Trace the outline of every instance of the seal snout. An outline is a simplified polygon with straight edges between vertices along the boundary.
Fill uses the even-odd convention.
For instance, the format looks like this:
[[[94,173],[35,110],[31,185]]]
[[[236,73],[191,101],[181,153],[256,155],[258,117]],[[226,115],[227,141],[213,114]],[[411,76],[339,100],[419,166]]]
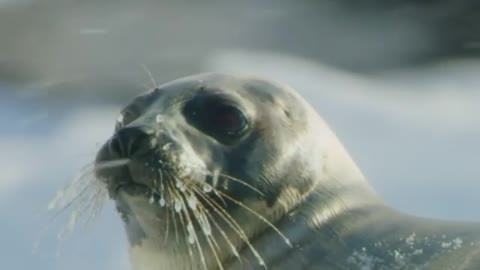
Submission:
[[[175,129],[167,125],[143,125],[137,124],[117,128],[114,134],[104,145],[97,156],[97,176],[108,185],[112,198],[116,198],[119,190],[127,191],[130,195],[137,194],[151,199],[153,195],[154,201],[162,201],[161,205],[171,203],[175,194],[170,194],[172,187],[179,190],[175,191],[182,193],[187,185],[203,185],[209,172],[204,168],[204,164],[196,159],[196,154],[192,148],[182,144],[182,138]]]
[[[112,152],[121,157],[128,158],[139,155],[146,154],[152,151],[156,146],[156,140],[153,135],[154,131],[145,127],[126,127],[117,131],[110,141],[110,148]]]

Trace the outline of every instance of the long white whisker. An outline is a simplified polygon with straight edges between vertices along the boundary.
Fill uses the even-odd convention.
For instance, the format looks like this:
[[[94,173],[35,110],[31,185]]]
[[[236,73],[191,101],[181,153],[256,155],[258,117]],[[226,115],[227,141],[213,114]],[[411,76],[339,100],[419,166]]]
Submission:
[[[217,230],[218,230],[229,246],[233,254],[236,258],[238,258],[239,261],[242,265],[242,262],[239,256],[239,254],[236,248],[232,242],[231,242],[226,233],[215,220],[209,212],[204,208],[203,204],[200,203],[198,206],[198,211],[200,212],[208,218],[214,225]],[[197,188],[194,186],[192,186],[192,188]]]
[[[219,191],[220,194],[234,203],[251,213],[261,220],[269,226],[275,231],[276,231],[278,235],[282,237],[287,245],[291,247],[292,247],[292,245],[289,239],[274,225],[264,217],[258,213],[241,202],[235,199],[223,192]]]
[[[265,268],[267,268],[263,259],[257,251],[253,246],[248,238],[248,237],[236,220],[232,218],[230,214],[214,201],[210,198],[204,195],[203,192],[196,190],[197,194],[205,199],[205,202],[211,206],[214,211],[218,213],[221,218],[234,230],[247,245],[257,259],[260,265],[261,265]]]

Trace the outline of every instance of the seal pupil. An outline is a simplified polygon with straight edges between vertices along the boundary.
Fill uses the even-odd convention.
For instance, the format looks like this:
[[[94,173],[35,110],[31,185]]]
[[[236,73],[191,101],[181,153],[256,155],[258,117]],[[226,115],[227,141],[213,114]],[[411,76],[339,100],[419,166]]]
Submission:
[[[220,127],[224,129],[228,134],[234,134],[243,130],[246,125],[246,121],[243,115],[239,110],[232,106],[219,106],[213,115],[216,127]]]
[[[214,138],[222,143],[228,144],[232,143],[247,130],[248,125],[246,117],[240,109],[230,103],[226,100],[215,97],[217,96],[197,96],[185,104],[183,109],[183,113],[188,123],[204,133]]]

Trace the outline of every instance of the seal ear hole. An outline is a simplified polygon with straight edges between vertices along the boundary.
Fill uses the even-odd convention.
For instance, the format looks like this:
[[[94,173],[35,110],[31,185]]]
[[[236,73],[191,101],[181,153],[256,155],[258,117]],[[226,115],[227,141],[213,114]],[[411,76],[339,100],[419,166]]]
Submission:
[[[245,134],[249,126],[248,121],[243,111],[230,102],[215,96],[197,96],[185,104],[182,112],[187,122],[202,132],[212,137],[218,141],[225,144],[231,144]]]

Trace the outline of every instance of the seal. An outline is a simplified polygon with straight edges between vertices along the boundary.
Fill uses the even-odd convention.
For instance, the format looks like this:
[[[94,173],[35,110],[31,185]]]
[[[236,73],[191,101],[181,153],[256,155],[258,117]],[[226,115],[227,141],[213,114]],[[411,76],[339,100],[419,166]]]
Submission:
[[[313,108],[292,88],[261,78],[220,74],[200,74],[164,84],[133,99],[118,117],[114,133],[98,152],[95,164],[95,175],[105,184],[124,222],[129,242],[129,253],[135,270],[179,269],[480,269],[480,225],[475,223],[444,221],[415,217],[398,211],[386,205],[370,186],[364,176],[334,134]]]

